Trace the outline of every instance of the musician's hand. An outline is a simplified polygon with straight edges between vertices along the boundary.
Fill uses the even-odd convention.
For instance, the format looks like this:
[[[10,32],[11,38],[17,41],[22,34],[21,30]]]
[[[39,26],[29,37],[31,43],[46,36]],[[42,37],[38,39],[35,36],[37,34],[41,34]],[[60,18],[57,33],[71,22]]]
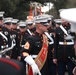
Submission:
[[[38,67],[32,57],[30,55],[26,57],[25,57],[24,61],[25,61],[32,67],[33,73],[34,75],[38,75],[36,74],[41,75],[40,71],[39,71]]]
[[[73,70],[73,74],[76,75],[76,66]]]
[[[18,56],[17,59],[18,60],[20,61],[21,60],[21,56]]]
[[[6,55],[6,58],[10,59],[10,56]]]
[[[57,59],[53,59],[53,63],[56,64],[57,64]]]

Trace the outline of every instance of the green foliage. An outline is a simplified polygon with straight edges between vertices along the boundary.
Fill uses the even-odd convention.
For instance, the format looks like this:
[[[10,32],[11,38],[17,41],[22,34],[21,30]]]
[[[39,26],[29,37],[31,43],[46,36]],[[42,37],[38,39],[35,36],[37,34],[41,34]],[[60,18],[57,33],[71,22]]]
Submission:
[[[29,15],[26,13],[25,12],[29,11],[29,4],[27,3],[23,0],[0,0],[0,11],[5,11],[5,17],[12,16],[10,17],[21,19],[25,19],[27,17],[25,16],[26,14]]]
[[[29,4],[27,3],[22,2],[24,1],[19,1],[21,2],[17,4],[16,7],[17,7],[13,14],[12,14],[14,18],[16,18],[23,19],[23,20],[27,17],[25,16],[27,11],[29,11],[30,7],[29,9]],[[27,13],[27,15],[28,15],[28,14]]]
[[[48,12],[46,12],[47,14],[55,16],[53,17],[55,18],[59,18],[59,14],[58,16],[56,9],[54,7]]]
[[[51,0],[51,1],[54,5],[53,9],[49,11],[52,15],[53,13],[53,15],[55,18],[59,18],[59,9],[63,9],[66,8],[67,0]]]
[[[8,17],[18,18],[19,20],[23,19],[21,20],[25,20],[26,18],[29,14],[30,6],[29,7],[30,1],[36,1],[43,4],[45,2],[51,2],[55,5],[54,6],[49,12],[46,13],[53,15],[55,18],[59,18],[59,11],[58,13],[59,9],[71,8],[74,7],[72,8],[76,7],[76,0],[0,0],[0,11],[5,11],[5,15],[3,16],[7,17],[10,16]]]
[[[6,13],[6,17],[9,13],[9,16],[11,16],[13,11],[16,9],[16,8],[12,1],[10,0],[0,0],[0,6],[1,4],[0,9],[0,11],[5,11]]]
[[[48,0],[25,0],[26,2],[30,2],[30,1],[34,2],[38,2],[42,4],[47,1],[50,1]]]
[[[75,8],[76,6],[76,0],[67,0],[67,3],[66,8]]]

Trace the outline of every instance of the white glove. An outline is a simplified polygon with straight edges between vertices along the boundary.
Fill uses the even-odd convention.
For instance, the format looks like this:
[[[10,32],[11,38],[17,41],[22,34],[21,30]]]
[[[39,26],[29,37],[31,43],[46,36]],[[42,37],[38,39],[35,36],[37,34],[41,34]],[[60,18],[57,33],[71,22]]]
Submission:
[[[34,75],[39,74],[37,75],[41,75],[40,70],[39,71],[38,67],[35,62],[31,56],[27,56],[24,60],[25,61],[30,65],[31,65],[32,69]]]

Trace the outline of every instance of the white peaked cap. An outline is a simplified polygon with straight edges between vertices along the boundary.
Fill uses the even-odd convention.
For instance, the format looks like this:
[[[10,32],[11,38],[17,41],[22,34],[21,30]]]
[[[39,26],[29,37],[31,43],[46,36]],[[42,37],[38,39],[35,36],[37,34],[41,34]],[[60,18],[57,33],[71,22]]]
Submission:
[[[67,10],[65,9],[59,9],[59,13],[64,10]]]
[[[42,25],[49,25],[48,22],[49,18],[48,20],[49,16],[47,15],[42,14],[44,15],[39,15],[35,17],[35,23],[45,23]]]
[[[3,14],[6,12],[2,11],[0,13],[0,17],[3,17]]]
[[[12,23],[16,23],[20,20],[17,19],[14,19],[13,18]]]
[[[71,30],[72,32],[76,32],[76,8],[70,8],[65,10],[64,10],[60,12],[60,17],[63,19],[67,21],[71,24]]]
[[[34,20],[26,20],[26,24],[33,24],[34,22]]]
[[[39,15],[35,17],[35,23],[46,22],[48,22],[48,17],[47,17],[43,15]]]
[[[48,20],[52,20],[51,16],[50,18],[49,16]]]
[[[19,26],[23,26],[21,27],[26,26],[26,23],[24,21],[20,21],[19,24]]]
[[[8,23],[11,22],[12,23],[13,18],[9,17],[5,18],[4,19],[4,23]]]
[[[76,8],[71,8],[64,10],[60,12],[60,16],[61,18],[70,22],[76,23]]]
[[[54,16],[47,14],[42,14],[44,16],[53,18],[52,17]]]
[[[48,14],[43,14],[43,16],[48,17],[48,20],[52,20],[53,18],[53,16]]]
[[[61,19],[54,19],[55,23],[62,23]]]

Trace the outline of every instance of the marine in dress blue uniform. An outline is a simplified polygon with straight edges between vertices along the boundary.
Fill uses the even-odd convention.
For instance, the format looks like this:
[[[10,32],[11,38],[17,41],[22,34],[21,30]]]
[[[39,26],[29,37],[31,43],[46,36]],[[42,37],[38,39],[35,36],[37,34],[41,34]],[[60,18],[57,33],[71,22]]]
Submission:
[[[48,30],[47,32],[49,37],[48,38],[49,43],[48,50],[48,55],[47,59],[48,67],[47,69],[48,73],[46,74],[51,75],[56,75],[57,73],[57,69],[56,71],[57,67],[56,64],[53,63],[54,51],[54,32],[53,21],[53,17],[50,15],[47,16],[49,17],[48,20],[49,26],[47,26]]]
[[[29,65],[31,65],[34,74],[37,74],[38,73],[40,75],[42,74],[42,75],[46,75],[48,73],[46,71],[47,68],[46,68],[46,65],[44,64],[43,68],[41,69],[41,71],[39,71],[38,67],[33,59],[33,58],[36,58],[42,47],[42,43],[43,43],[43,37],[42,37],[42,34],[46,31],[47,31],[48,20],[47,20],[47,17],[44,17],[45,16],[40,15],[36,17],[35,22],[36,23],[36,32],[34,33],[34,35],[30,36],[26,39],[26,42],[25,42],[24,48],[22,49],[22,56],[24,61],[28,63]],[[32,58],[32,57],[34,57]],[[40,73],[40,72],[42,72]]]
[[[20,55],[20,50],[19,41],[17,29],[18,19],[13,19],[10,27],[11,28],[10,33],[11,36],[13,37],[15,44],[14,48],[12,49],[10,57],[13,59],[18,59],[18,58]]]
[[[76,33],[76,13],[75,15],[76,11],[76,8],[71,8],[61,11],[60,16],[61,18],[67,20],[69,23],[70,21],[71,27],[70,31],[72,32],[72,33]],[[75,39],[74,44],[75,51],[76,54],[76,38],[76,34],[75,34],[75,38],[73,39]],[[76,67],[74,68],[72,73],[75,75],[76,75]],[[75,60],[73,62],[76,66],[76,62],[74,62],[76,59],[76,58],[75,58],[72,59]],[[76,55],[75,53],[75,57],[76,57]]]
[[[26,20],[27,30],[28,34],[31,35],[35,32],[36,28],[34,21],[35,20]]]
[[[56,28],[55,33],[57,33],[55,34],[55,43],[54,43],[55,45],[54,45],[54,50],[55,50],[55,57],[57,59],[57,63],[58,63],[58,73],[59,75],[64,75],[65,74],[65,70],[66,70],[66,64],[68,69],[68,73],[69,73],[69,75],[73,75],[72,71],[75,65],[74,64],[68,57],[75,57],[75,51],[73,46],[74,46],[74,41],[73,38],[71,38],[69,39],[68,35],[71,35],[71,33],[68,33],[70,28],[70,24],[66,21],[65,20],[62,20],[62,26],[61,25],[59,27]],[[56,60],[53,62],[56,63]],[[67,34],[69,34],[67,35]],[[68,38],[67,37],[68,37]],[[67,39],[66,38],[67,38]]]
[[[11,47],[12,41],[11,37],[11,33],[10,29],[11,31],[10,25],[11,27],[11,23],[13,18],[9,17],[5,18],[4,17],[4,22],[3,33],[8,39],[7,44],[7,48],[10,47]],[[10,58],[11,54],[12,49],[11,51],[10,49],[10,51],[6,52],[6,56],[4,57]]]
[[[27,32],[27,27],[25,22],[24,21],[20,21],[19,24],[19,31],[18,32],[19,36],[18,34],[19,39],[19,43],[20,49],[18,50],[22,51],[21,50],[24,46],[26,39],[29,35]],[[20,58],[21,60],[21,57]]]

